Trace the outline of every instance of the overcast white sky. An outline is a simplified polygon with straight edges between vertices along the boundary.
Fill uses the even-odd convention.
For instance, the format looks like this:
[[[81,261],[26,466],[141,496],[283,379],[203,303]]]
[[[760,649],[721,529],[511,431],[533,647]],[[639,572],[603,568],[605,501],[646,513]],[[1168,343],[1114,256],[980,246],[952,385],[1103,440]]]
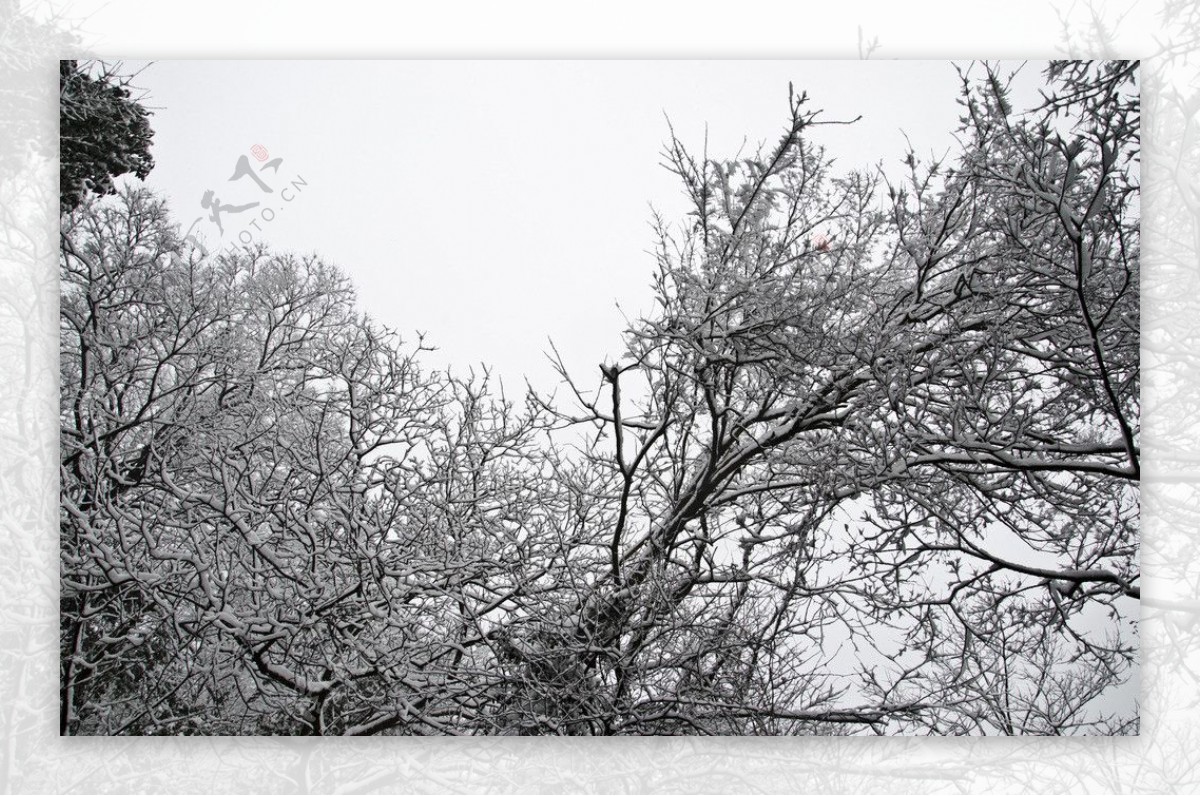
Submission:
[[[598,376],[597,363],[620,354],[621,308],[632,318],[649,309],[652,256],[651,204],[673,220],[685,210],[677,182],[660,164],[668,117],[680,138],[700,151],[707,126],[710,156],[721,158],[777,140],[786,119],[789,80],[831,119],[864,118],[853,126],[815,128],[814,135],[846,168],[899,163],[908,137],[919,152],[946,152],[959,115],[957,74],[948,61],[160,61],[128,61],[153,111],[155,169],[146,182],[170,200],[180,222],[216,242],[234,243],[242,230],[279,249],[318,253],[347,272],[358,287],[362,308],[409,339],[420,329],[439,350],[430,363],[462,368],[487,362],[515,393],[525,377],[544,390],[557,382],[543,354],[552,338],[570,367],[589,384]],[[240,156],[259,169],[250,149],[257,144],[282,163],[260,176],[275,192],[266,195],[248,178],[230,181]],[[200,200],[208,189],[225,205],[260,204],[244,213],[222,213],[225,235],[219,239]],[[1016,106],[1032,101],[1042,63],[1030,63],[1023,69]],[[283,202],[281,187],[298,178],[306,183]]]

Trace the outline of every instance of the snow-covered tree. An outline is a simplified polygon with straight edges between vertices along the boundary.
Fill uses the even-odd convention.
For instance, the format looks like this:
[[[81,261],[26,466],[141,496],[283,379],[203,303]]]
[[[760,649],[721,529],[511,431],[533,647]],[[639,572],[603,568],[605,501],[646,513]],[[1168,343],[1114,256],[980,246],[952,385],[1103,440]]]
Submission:
[[[573,400],[509,399],[485,374],[462,377],[421,368],[420,351],[358,313],[346,278],[322,261],[253,250],[210,256],[182,240],[160,201],[141,190],[87,203],[64,217],[62,244],[62,728],[67,733],[569,734],[1116,733],[1135,731],[1139,438],[1139,106],[1135,62],[1052,63],[1040,108],[1015,112],[1002,74],[982,64],[963,71],[961,151],[933,163],[906,152],[907,173],[837,172],[816,142],[826,121],[794,93],[783,137],[757,156],[731,161],[695,157],[673,136],[665,153],[693,208],[682,222],[659,221],[654,312],[629,328],[624,353],[601,366],[597,388],[564,371]]]
[[[758,157],[733,162],[695,159],[674,139],[666,157],[691,198],[693,211],[682,227],[662,227],[656,282],[659,312],[630,329],[625,356],[602,369],[603,385],[581,419],[604,432],[588,453],[611,470],[610,562],[590,605],[603,605],[605,621],[589,639],[609,652],[611,690],[627,727],[640,731],[825,732],[831,722],[859,722],[879,732],[1065,733],[1129,731],[1136,723],[1128,681],[1135,670],[1138,586],[1139,368],[1138,98],[1135,63],[1054,63],[1048,70],[1045,103],[1029,113],[1013,113],[1003,76],[986,67],[963,75],[961,153],[925,164],[909,152],[907,178],[894,184],[878,173],[835,174],[814,140],[823,121],[797,96],[782,140]]]

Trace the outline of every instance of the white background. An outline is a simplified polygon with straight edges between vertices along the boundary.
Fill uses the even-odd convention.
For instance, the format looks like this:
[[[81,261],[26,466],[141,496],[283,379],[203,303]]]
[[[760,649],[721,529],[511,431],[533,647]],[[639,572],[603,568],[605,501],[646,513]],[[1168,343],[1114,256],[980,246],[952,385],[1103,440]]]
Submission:
[[[60,29],[74,28],[82,47],[45,46],[43,58],[3,77],[40,91],[40,133],[52,142],[57,109],[55,58],[85,54],[124,59],[181,58],[857,58],[877,39],[872,58],[1156,56],[1146,63],[1145,249],[1146,385],[1145,590],[1143,736],[1118,739],[470,739],[466,740],[368,739],[358,743],[277,739],[60,739],[57,734],[56,362],[55,168],[35,161],[21,174],[6,175],[0,193],[0,372],[0,430],[0,714],[0,788],[18,792],[428,792],[737,792],[1200,791],[1198,571],[1194,529],[1197,511],[1196,371],[1190,335],[1199,318],[1196,251],[1200,198],[1192,186],[1197,164],[1196,22],[1192,3],[949,3],[841,2],[836,4],[724,2],[458,2],[434,4],[211,2],[186,6],[124,0],[26,4],[36,16],[56,12]],[[693,117],[725,125],[720,102]],[[734,134],[775,136],[755,119]],[[20,33],[3,17],[0,30],[6,38]],[[21,153],[28,144],[5,140]]]

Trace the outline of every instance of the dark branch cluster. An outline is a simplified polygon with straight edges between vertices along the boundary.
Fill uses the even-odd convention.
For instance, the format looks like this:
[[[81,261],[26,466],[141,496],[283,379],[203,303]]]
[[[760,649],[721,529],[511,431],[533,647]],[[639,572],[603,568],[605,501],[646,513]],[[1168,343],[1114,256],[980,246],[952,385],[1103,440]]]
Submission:
[[[62,213],[74,210],[87,194],[109,195],[115,192],[114,178],[129,173],[143,180],[155,165],[150,151],[153,135],[149,122],[150,112],[132,97],[129,77],[120,74],[116,67],[72,60],[61,60],[60,66],[60,202]]]

